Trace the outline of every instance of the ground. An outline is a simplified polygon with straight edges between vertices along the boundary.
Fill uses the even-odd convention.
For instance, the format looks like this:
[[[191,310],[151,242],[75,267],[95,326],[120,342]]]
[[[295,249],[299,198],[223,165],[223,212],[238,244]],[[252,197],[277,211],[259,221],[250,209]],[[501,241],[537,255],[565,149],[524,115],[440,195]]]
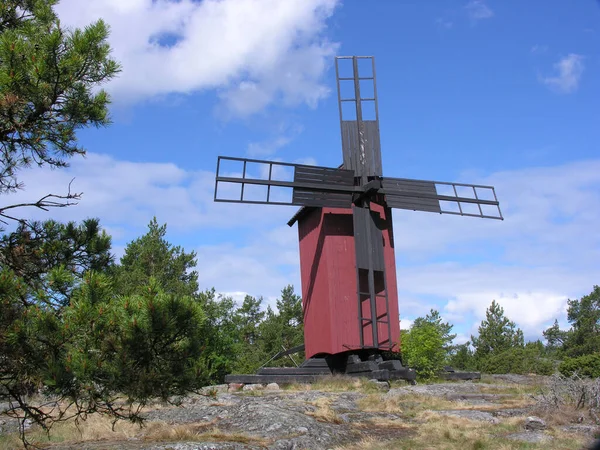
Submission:
[[[540,407],[540,393],[548,383],[548,377],[503,376],[485,377],[480,381],[424,384],[410,386],[394,383],[390,390],[386,384],[353,379],[337,378],[311,385],[252,387],[229,393],[226,386],[205,389],[202,394],[184,398],[179,406],[158,403],[146,408],[147,423],[143,428],[129,423],[119,423],[112,432],[110,420],[94,415],[78,427],[71,423],[65,423],[53,429],[50,440],[32,426],[29,435],[42,448],[58,450],[94,450],[118,448],[128,450],[267,449],[449,449],[584,449],[599,430],[585,414],[574,410],[559,411]],[[19,449],[18,437],[10,431],[10,423],[3,419],[5,433],[0,435],[0,449]]]

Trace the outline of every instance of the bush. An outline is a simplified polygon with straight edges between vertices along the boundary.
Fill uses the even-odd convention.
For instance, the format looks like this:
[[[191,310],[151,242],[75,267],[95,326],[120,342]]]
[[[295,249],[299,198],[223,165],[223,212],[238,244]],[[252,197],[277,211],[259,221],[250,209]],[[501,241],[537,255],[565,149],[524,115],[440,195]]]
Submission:
[[[568,377],[576,373],[581,377],[600,378],[600,354],[590,354],[572,358],[567,358],[561,362],[558,369],[561,374]]]
[[[490,355],[479,360],[478,367],[482,372],[496,374],[504,374],[508,373],[519,374],[523,374],[534,373],[540,375],[551,375],[554,371],[554,365],[552,361],[546,358],[541,357],[534,347],[515,347],[504,351],[498,354]]]
[[[411,330],[403,337],[402,346],[402,356],[408,365],[416,370],[417,376],[421,379],[428,379],[436,377],[443,368],[445,357],[444,341],[439,329],[432,324],[428,323],[424,323],[418,326],[413,326]]]

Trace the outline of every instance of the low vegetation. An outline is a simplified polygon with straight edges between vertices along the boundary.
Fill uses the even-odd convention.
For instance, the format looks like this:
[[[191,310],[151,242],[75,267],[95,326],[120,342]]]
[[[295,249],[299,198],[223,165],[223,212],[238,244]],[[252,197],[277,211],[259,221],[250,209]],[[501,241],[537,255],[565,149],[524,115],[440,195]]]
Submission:
[[[334,427],[329,433],[337,434],[346,444],[337,446],[336,450],[419,449],[533,449],[537,448],[570,449],[583,449],[591,436],[567,430],[566,426],[600,423],[590,412],[597,409],[600,398],[597,380],[557,376],[551,377],[523,377],[523,383],[504,384],[501,380],[485,377],[484,382],[431,384],[425,391],[413,392],[412,387],[404,385],[392,392],[373,391],[368,380],[337,377],[312,385],[296,385],[280,391],[262,392],[260,396],[250,396],[241,391],[235,395],[244,400],[244,404],[285,405],[288,397],[291,410],[301,411],[318,423]],[[32,429],[28,436],[31,441],[53,446],[58,449],[92,443],[103,443],[117,447],[123,442],[154,443],[194,442],[213,443],[238,443],[260,447],[275,445],[278,439],[292,439],[303,434],[296,431],[295,423],[281,423],[281,437],[265,437],[263,428],[245,432],[222,425],[218,415],[210,420],[175,423],[163,420],[163,411],[193,409],[194,399],[180,407],[159,402],[148,404],[143,412],[157,411],[143,426],[121,421],[116,423],[109,416],[91,415],[85,420],[70,420],[56,424],[49,439],[41,429]],[[549,440],[531,444],[510,437],[524,433],[525,418],[531,415],[541,417],[548,425],[542,434]],[[217,393],[214,399],[200,396],[206,409],[233,410],[236,402],[231,398]],[[0,438],[0,450],[19,448],[19,437],[17,433]],[[494,420],[448,415],[459,412],[494,414]],[[484,403],[469,401],[469,395],[487,399]],[[515,416],[498,414],[503,411],[522,411]],[[348,406],[348,398],[355,398],[355,406]],[[454,397],[447,392],[457,392]]]

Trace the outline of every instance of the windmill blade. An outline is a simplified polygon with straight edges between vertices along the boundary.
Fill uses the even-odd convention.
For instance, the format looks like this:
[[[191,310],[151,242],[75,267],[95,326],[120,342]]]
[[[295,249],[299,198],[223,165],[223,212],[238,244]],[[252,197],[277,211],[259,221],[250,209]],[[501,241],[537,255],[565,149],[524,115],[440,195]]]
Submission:
[[[218,156],[215,184],[214,201],[219,202],[261,204],[310,206],[323,207],[352,207],[353,194],[360,191],[360,187],[355,186],[354,177],[354,172],[350,170],[277,162],[272,161]],[[249,191],[259,186],[258,191],[254,190],[254,196]],[[231,168],[232,163],[236,168]],[[292,172],[294,177],[289,177]]]
[[[396,178],[382,178],[382,191],[385,195],[385,200],[388,206],[393,208],[467,216],[503,220],[503,218],[496,195],[494,187],[490,186],[446,182],[442,182]]]
[[[362,57],[358,56],[346,57],[336,57],[336,75],[344,167],[346,169],[352,170],[366,182],[367,176],[382,176],[382,168],[376,83],[375,65],[374,57]],[[359,70],[359,61],[365,63]]]

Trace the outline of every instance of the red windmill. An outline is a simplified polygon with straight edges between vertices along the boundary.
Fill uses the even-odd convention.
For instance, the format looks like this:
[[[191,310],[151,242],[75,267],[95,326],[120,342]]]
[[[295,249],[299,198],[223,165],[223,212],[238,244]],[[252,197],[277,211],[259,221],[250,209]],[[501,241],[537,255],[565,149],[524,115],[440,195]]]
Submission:
[[[382,379],[397,378],[414,379],[414,372],[402,367],[399,360],[383,361],[383,352],[398,352],[400,335],[392,215],[393,208],[496,219],[503,219],[494,187],[467,184],[384,177],[382,170],[374,57],[336,57],[335,61],[342,141],[343,163],[339,168],[332,168],[241,158],[218,157],[214,201],[280,205],[297,205],[302,207],[289,222],[290,227],[298,221],[304,321],[304,348],[307,359],[299,369],[262,368],[257,375],[228,376],[228,381],[251,382],[276,381],[285,376],[293,376],[307,379],[316,374],[339,371]],[[223,177],[224,164],[238,164],[236,172]],[[344,62],[352,63],[347,76],[339,76]],[[234,199],[227,189],[227,184],[240,186]],[[293,169],[293,179],[285,179],[286,170]],[[287,198],[280,195],[282,188],[292,192]]]

